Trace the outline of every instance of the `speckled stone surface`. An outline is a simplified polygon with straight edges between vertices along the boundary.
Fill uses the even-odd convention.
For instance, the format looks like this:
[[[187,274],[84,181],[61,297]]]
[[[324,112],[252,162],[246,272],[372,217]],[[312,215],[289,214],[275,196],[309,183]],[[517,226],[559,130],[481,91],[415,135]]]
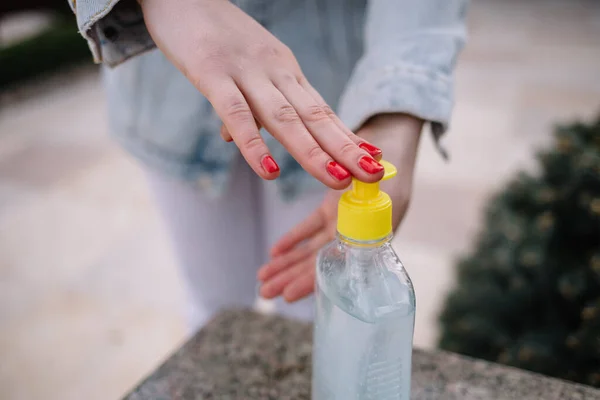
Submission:
[[[206,399],[229,400],[295,400],[310,399],[310,384],[311,326],[277,317],[260,315],[249,311],[228,311],[219,315],[128,395],[124,400],[195,400]],[[515,369],[466,358],[443,352],[428,352],[415,350],[413,358],[412,400],[538,400],[600,400],[600,390],[572,384]]]

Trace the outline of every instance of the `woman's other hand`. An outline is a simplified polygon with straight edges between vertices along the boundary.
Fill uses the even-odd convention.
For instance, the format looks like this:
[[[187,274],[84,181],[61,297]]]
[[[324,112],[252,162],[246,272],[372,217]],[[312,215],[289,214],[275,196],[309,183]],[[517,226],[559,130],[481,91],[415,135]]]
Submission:
[[[271,253],[272,259],[258,271],[258,278],[262,283],[260,294],[266,298],[273,298],[282,295],[287,301],[292,302],[301,299],[314,291],[316,257],[320,248],[335,238],[336,233],[337,207],[341,191],[330,191],[319,208],[306,219],[281,238],[273,247]],[[412,189],[413,174],[421,129],[423,122],[410,116],[398,114],[375,116],[358,133],[359,137],[371,140],[384,150],[384,158],[398,167],[398,175],[394,178],[382,183],[382,189],[391,196],[393,204],[393,229],[396,230],[407,211]]]

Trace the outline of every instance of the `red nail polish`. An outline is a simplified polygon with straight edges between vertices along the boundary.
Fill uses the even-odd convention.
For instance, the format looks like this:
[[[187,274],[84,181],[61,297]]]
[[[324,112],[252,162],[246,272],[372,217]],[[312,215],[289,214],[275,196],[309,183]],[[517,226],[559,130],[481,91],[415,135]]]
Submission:
[[[332,161],[328,163],[326,168],[330,175],[331,175],[338,180],[342,181],[350,177],[350,172],[344,167],[338,163],[334,161]]]
[[[359,166],[365,171],[370,174],[376,174],[383,171],[384,167],[378,162],[372,158],[367,156],[363,156],[359,161]]]
[[[376,157],[382,154],[382,150],[379,148],[369,143],[364,142],[359,145],[360,148],[368,152],[372,157]]]
[[[280,169],[278,165],[272,156],[268,155],[263,158],[261,163],[263,167],[267,173],[274,173],[279,171]]]

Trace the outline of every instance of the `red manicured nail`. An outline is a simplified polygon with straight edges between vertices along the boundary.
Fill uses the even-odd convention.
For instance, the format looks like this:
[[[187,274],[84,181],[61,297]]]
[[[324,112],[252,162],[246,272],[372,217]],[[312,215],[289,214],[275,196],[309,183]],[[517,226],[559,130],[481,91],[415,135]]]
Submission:
[[[372,157],[376,157],[382,154],[382,150],[379,148],[369,143],[364,142],[359,145],[360,148],[368,152]]]
[[[334,161],[332,161],[328,163],[326,168],[330,175],[331,175],[338,180],[342,181],[350,177],[350,172],[344,167],[338,163]]]
[[[280,169],[278,165],[272,156],[268,155],[263,158],[261,163],[263,167],[267,173],[274,173],[279,171]]]
[[[378,162],[372,158],[367,156],[363,156],[359,161],[359,166],[365,171],[370,174],[376,174],[383,171],[384,167]]]

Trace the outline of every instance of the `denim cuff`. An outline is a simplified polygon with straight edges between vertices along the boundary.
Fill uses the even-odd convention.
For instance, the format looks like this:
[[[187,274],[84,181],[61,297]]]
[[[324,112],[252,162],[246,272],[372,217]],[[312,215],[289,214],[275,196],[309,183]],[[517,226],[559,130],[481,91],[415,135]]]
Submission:
[[[144,21],[141,8],[136,0],[90,0],[85,2],[80,0],[76,3],[71,3],[76,15],[80,32],[87,40],[96,63],[102,63],[110,67],[114,67],[130,58],[155,48],[155,44],[149,34]]]
[[[446,150],[442,147],[440,140],[447,129],[453,106],[453,81],[451,76],[406,64],[398,64],[388,65],[378,68],[367,69],[367,65],[359,63],[340,100],[339,115],[342,120],[354,133],[369,119],[377,114],[392,113],[406,113],[429,122],[437,149],[444,158],[448,158]]]

